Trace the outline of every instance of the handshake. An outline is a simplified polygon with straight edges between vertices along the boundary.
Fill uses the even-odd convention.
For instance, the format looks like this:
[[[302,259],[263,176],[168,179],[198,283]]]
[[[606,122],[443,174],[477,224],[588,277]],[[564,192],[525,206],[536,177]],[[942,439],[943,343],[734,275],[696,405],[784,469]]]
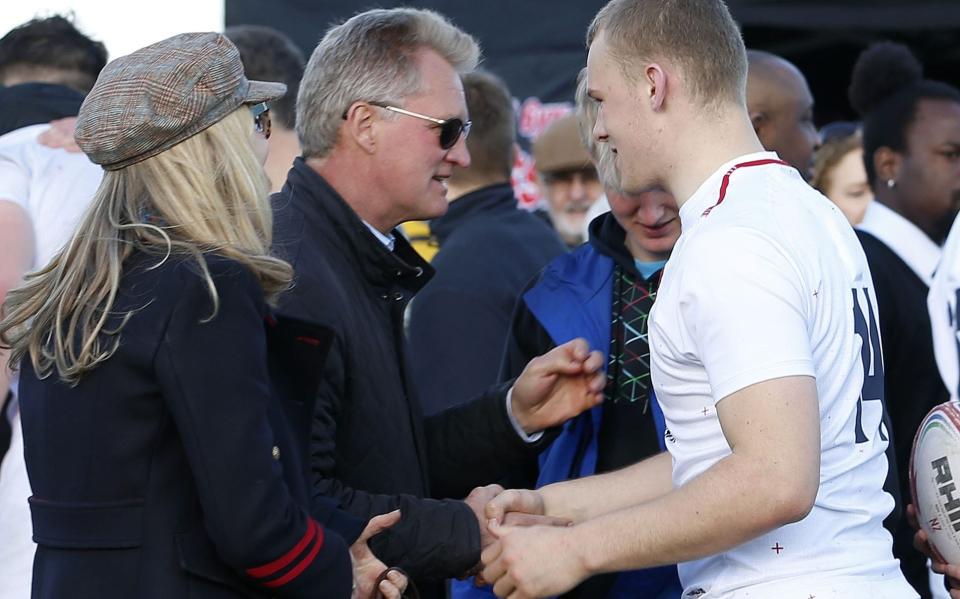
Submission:
[[[574,524],[571,519],[545,515],[547,511],[543,495],[539,491],[514,489],[504,490],[499,484],[475,488],[465,500],[477,517],[481,534],[481,563],[470,574],[476,574],[475,582],[478,586],[491,585],[496,596],[514,599],[524,599],[555,594],[553,588],[567,590],[588,576],[587,567],[574,558],[576,552],[563,549],[570,544],[570,532]]]
[[[585,339],[573,339],[530,361],[510,389],[509,410],[517,426],[530,435],[561,424],[567,420],[599,404],[602,400],[606,377],[603,368],[604,361],[600,352],[590,350]],[[501,548],[514,530],[532,531],[539,535],[541,531],[560,530],[571,526],[571,519],[546,516],[540,493],[535,491],[505,490],[500,485],[488,485],[473,490],[465,500],[477,519],[481,540],[483,576],[477,576],[478,584],[491,583],[498,594],[504,589],[513,588],[498,557]],[[374,517],[352,548],[355,586],[353,599],[383,596],[389,599],[400,599],[409,584],[407,577],[400,571],[387,567],[368,549],[367,540],[397,523],[400,518],[399,510]],[[479,566],[467,574],[476,574]]]

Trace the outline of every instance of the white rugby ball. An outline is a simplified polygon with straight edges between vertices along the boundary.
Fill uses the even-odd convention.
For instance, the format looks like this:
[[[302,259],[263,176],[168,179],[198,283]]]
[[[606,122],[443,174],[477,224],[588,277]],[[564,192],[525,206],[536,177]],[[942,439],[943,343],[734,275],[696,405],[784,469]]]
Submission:
[[[940,554],[942,561],[953,564],[960,564],[960,405],[956,402],[947,402],[937,406],[930,411],[917,431],[912,450],[910,466],[910,479],[913,502],[918,512],[919,523],[926,532],[935,552]]]

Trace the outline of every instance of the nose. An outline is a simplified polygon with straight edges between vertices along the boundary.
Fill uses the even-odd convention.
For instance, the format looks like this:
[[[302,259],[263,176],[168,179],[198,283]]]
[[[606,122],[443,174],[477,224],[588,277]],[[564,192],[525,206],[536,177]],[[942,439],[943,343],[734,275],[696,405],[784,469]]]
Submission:
[[[581,173],[574,173],[571,179],[570,188],[569,186],[571,199],[578,201],[582,199],[586,196],[586,187],[585,182]]]
[[[445,160],[452,163],[457,166],[464,168],[468,167],[471,163],[471,159],[466,142],[466,137],[462,135],[457,141],[446,153]]]
[[[656,200],[656,192],[652,192],[643,193],[637,212],[640,221],[645,224],[652,226],[659,222],[663,216],[666,210],[664,205]]]
[[[822,144],[822,139],[820,134],[818,130],[811,124],[808,133],[808,138],[810,139],[810,143],[815,152]]]
[[[596,121],[593,128],[593,134],[595,139],[600,142],[606,142],[608,138],[608,133],[605,126],[605,120],[603,114],[603,105],[601,104],[598,110]]]

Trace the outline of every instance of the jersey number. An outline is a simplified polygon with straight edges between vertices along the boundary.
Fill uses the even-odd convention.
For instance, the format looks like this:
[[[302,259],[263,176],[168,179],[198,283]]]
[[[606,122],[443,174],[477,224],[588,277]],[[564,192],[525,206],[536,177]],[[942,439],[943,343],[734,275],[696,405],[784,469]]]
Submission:
[[[861,297],[857,289],[853,289],[853,313],[855,334],[861,338],[861,358],[863,369],[863,385],[857,405],[857,414],[855,432],[856,444],[864,443],[869,440],[864,430],[863,415],[867,403],[875,405],[882,411],[878,431],[882,440],[889,440],[885,430],[885,411],[883,365],[880,336],[872,300],[867,288],[862,288],[862,296],[867,309],[865,314],[861,302]]]

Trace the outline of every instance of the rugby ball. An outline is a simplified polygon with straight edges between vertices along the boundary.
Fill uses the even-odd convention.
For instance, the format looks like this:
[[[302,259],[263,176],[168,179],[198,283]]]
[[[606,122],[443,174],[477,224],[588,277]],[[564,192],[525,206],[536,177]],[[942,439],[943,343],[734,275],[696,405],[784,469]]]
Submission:
[[[912,449],[910,465],[910,479],[913,502],[918,512],[919,523],[928,536],[933,550],[943,562],[954,564],[960,563],[960,402],[947,402],[934,407],[924,419],[917,432]]]

